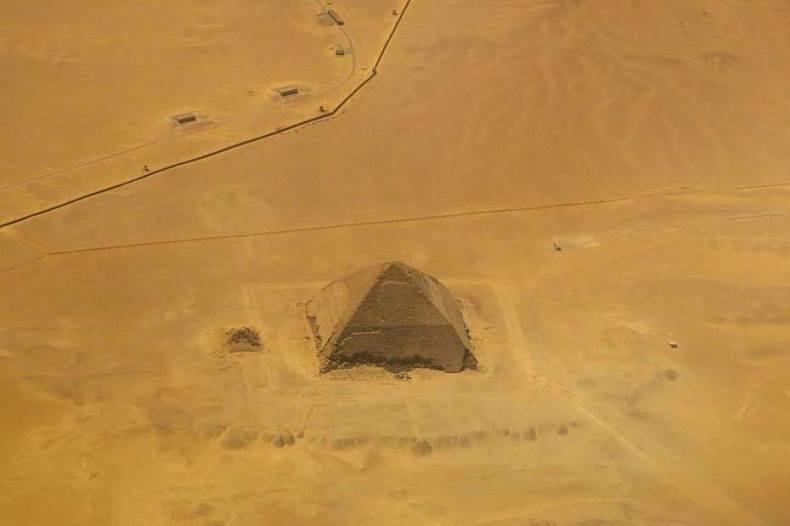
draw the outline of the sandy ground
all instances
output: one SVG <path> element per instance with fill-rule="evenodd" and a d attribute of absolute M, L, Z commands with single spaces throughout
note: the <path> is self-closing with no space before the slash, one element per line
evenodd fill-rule
<path fill-rule="evenodd" d="M 334 118 L 154 177 L 0 230 L 0 473 L 0 515 L 9 524 L 228 524 L 402 524 L 518 526 L 665 525 L 780 525 L 790 523 L 790 398 L 788 344 L 790 340 L 790 106 L 785 91 L 790 82 L 790 6 L 780 1 L 413 1 L 374 79 Z M 274 86 L 286 77 L 329 87 L 348 73 L 328 53 L 336 26 L 319 25 L 314 6 L 226 2 L 200 4 L 199 12 L 221 18 L 225 32 L 206 41 L 204 55 L 255 42 L 238 60 L 282 65 L 277 74 L 220 62 L 187 107 L 177 86 L 134 88 L 159 117 L 131 129 L 102 120 L 107 132 L 80 139 L 46 67 L 29 66 L 46 86 L 21 77 L 0 89 L 51 96 L 57 123 L 70 131 L 36 128 L 53 151 L 20 138 L 24 114 L 3 124 L 4 157 L 21 171 L 4 171 L 9 183 L 157 135 L 169 116 L 198 106 L 207 114 L 234 113 L 248 86 Z M 319 374 L 303 304 L 328 281 L 370 264 L 400 259 L 442 280 L 459 299 L 481 368 L 456 374 L 415 370 L 408 382 L 375 368 Z M 50 180 L 46 191 L 23 184 L 1 198 L 4 220 L 130 175 L 131 163 Z M 165 13 L 136 9 L 126 33 L 133 43 L 162 23 L 173 41 L 150 67 L 153 78 L 165 77 L 184 48 L 183 9 Z M 353 14 L 344 27 L 373 57 L 393 25 L 392 6 L 336 0 L 336 10 Z M 68 65 L 100 78 L 116 50 L 73 35 L 83 57 Z M 262 352 L 231 353 L 222 341 L 226 328 L 254 326 L 264 338 Z M 48 23 L 14 7 L 14 31 Z M 301 118 L 314 112 L 318 98 L 307 95 L 288 115 Z M 210 144 L 208 140 L 162 150 L 162 159 Z M 94 119 L 109 111 L 105 103 L 77 95 L 72 106 L 97 104 Z M 266 27 L 302 43 L 285 52 Z M 244 131 L 244 114 L 211 128 Z"/>
<path fill-rule="evenodd" d="M 4 7 L 0 30 L 0 64 L 5 81 L 0 88 L 0 110 L 5 116 L 0 126 L 5 155 L 0 162 L 0 221 L 40 209 L 144 173 L 144 166 L 151 170 L 202 154 L 319 114 L 321 105 L 330 110 L 368 74 L 393 24 L 392 9 L 401 6 L 399 0 L 388 0 L 372 6 L 365 2 L 337 2 L 336 7 L 353 25 L 337 26 L 323 22 L 320 15 L 326 7 L 324 0 L 301 0 L 286 4 L 240 0 L 171 3 L 167 6 L 145 6 L 129 0 L 98 5 L 84 0 L 76 3 L 46 2 L 44 7 L 17 0 Z M 198 119 L 187 125 L 178 125 L 173 117 L 193 113 Z M 284 98 L 277 91 L 284 87 L 297 87 L 300 94 Z M 344 49 L 344 56 L 335 55 L 336 48 Z"/>

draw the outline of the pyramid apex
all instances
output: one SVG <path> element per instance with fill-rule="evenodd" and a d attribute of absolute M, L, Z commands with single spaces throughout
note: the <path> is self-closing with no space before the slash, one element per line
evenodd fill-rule
<path fill-rule="evenodd" d="M 393 260 L 385 263 L 384 266 L 385 268 L 396 267 L 401 268 L 412 269 L 413 267 L 401 261 L 397 260 Z"/>

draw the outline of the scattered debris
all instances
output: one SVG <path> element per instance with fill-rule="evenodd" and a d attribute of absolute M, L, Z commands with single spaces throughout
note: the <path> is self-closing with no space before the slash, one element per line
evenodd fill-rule
<path fill-rule="evenodd" d="M 394 374 L 394 378 L 398 380 L 407 381 L 411 380 L 413 378 L 406 371 L 402 371 Z"/>
<path fill-rule="evenodd" d="M 272 438 L 271 443 L 274 447 L 281 448 L 288 446 L 293 446 L 296 441 L 294 436 L 289 432 L 285 432 L 284 434 L 280 434 Z"/>
<path fill-rule="evenodd" d="M 226 449 L 242 449 L 248 446 L 258 438 L 258 433 L 255 429 L 241 428 L 234 428 L 228 430 L 225 432 L 221 441 L 221 445 Z"/>
<path fill-rule="evenodd" d="M 555 240 L 553 243 L 554 250 L 558 252 L 563 250 L 562 246 L 560 245 L 559 241 Z"/>
<path fill-rule="evenodd" d="M 425 440 L 420 440 L 422 441 L 417 442 L 412 446 L 411 450 L 413 454 L 420 456 L 424 456 L 429 455 L 433 452 L 433 448 L 430 443 Z"/>
<path fill-rule="evenodd" d="M 533 441 L 537 439 L 537 433 L 535 428 L 531 426 L 531 427 L 524 431 L 522 435 L 523 439 L 527 441 Z"/>
<path fill-rule="evenodd" d="M 244 327 L 230 329 L 226 331 L 226 344 L 230 346 L 230 352 L 255 352 L 261 350 L 262 346 L 260 335 L 254 328 Z"/>
<path fill-rule="evenodd" d="M 736 68 L 740 60 L 734 55 L 726 51 L 715 51 L 703 55 L 702 59 L 707 66 L 720 71 L 724 71 Z"/>
<path fill-rule="evenodd" d="M 323 347 L 322 339 L 320 333 L 316 316 L 308 312 L 306 316 L 310 329 L 316 348 L 319 349 Z M 310 304 L 308 302 L 305 306 L 305 308 L 309 308 Z"/>

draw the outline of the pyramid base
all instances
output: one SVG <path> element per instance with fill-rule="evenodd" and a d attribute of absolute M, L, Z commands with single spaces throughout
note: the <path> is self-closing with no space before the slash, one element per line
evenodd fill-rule
<path fill-rule="evenodd" d="M 462 366 L 456 369 L 449 369 L 430 360 L 427 360 L 418 356 L 399 359 L 389 359 L 369 354 L 357 354 L 349 359 L 345 358 L 339 359 L 328 359 L 323 362 L 320 371 L 322 374 L 339 369 L 345 369 L 362 366 L 371 366 L 380 367 L 391 373 L 398 373 L 407 372 L 418 368 L 438 370 L 445 372 L 454 373 L 460 372 L 464 370 L 477 370 L 477 362 L 473 355 L 468 351 L 466 351 Z"/>
<path fill-rule="evenodd" d="M 477 362 L 470 350 L 465 348 L 450 330 L 444 327 L 401 327 L 382 330 L 376 330 L 353 333 L 337 344 L 322 345 L 320 338 L 316 339 L 322 373 L 337 369 L 359 366 L 378 366 L 392 372 L 403 372 L 418 368 L 432 369 L 455 373 L 467 369 L 477 369 Z M 315 331 L 314 336 L 319 332 Z"/>

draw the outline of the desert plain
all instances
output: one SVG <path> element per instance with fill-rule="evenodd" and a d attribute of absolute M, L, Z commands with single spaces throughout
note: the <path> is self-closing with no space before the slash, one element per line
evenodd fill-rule
<path fill-rule="evenodd" d="M 0 305 L 0 525 L 262 525 L 697 526 L 790 524 L 790 76 L 790 4 L 782 0 L 409 0 L 117 2 L 7 1 L 0 18 Z M 452 292 L 463 314 L 479 367 L 455 373 L 416 368 L 401 376 L 379 367 L 354 367 L 321 373 L 304 307 L 329 281 L 384 261 L 401 261 L 438 279 Z M 254 330 L 261 344 L 239 351 L 226 336 L 238 327 Z"/>

